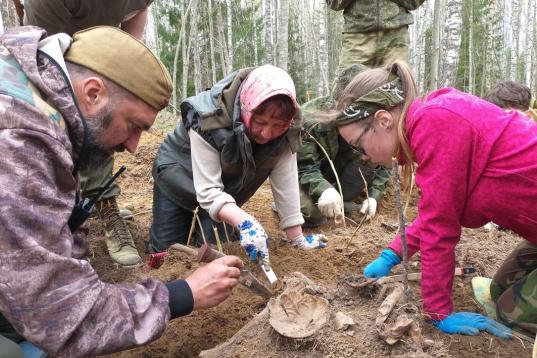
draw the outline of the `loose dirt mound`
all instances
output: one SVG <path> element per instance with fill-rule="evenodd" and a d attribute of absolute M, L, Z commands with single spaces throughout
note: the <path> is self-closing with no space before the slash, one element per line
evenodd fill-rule
<path fill-rule="evenodd" d="M 265 183 L 244 208 L 259 219 L 271 237 L 271 259 L 273 267 L 280 278 L 297 271 L 302 273 L 317 283 L 343 296 L 331 301 L 332 309 L 344 312 L 354 320 L 353 337 L 344 332 L 301 341 L 284 338 L 271 329 L 264 330 L 235 356 L 244 357 L 262 356 L 271 357 L 305 357 L 416 356 L 410 344 L 400 343 L 390 347 L 379 339 L 375 327 L 375 319 L 380 302 L 375 301 L 375 292 L 363 295 L 353 295 L 341 284 L 346 274 L 359 272 L 393 239 L 393 233 L 385 224 L 395 224 L 397 219 L 392 195 L 388 193 L 376 218 L 356 232 L 352 224 L 345 228 L 328 225 L 320 229 L 330 240 L 326 249 L 307 252 L 296 249 L 282 239 L 285 235 L 278 229 L 278 220 L 270 208 L 272 197 L 269 183 Z M 110 356 L 117 357 L 193 357 L 226 341 L 266 307 L 267 301 L 239 287 L 226 302 L 215 308 L 194 313 L 187 317 L 172 321 L 162 337 L 149 345 Z M 151 220 L 152 190 L 151 170 L 153 159 L 164 136 L 154 132 L 143 135 L 141 144 L 136 156 L 121 153 L 115 163 L 127 165 L 127 170 L 120 182 L 122 193 L 119 199 L 120 206 L 128 207 L 136 215 L 129 225 L 139 251 L 145 261 L 147 257 L 143 242 L 147 239 Z M 94 253 L 92 263 L 103 280 L 109 282 L 136 282 L 147 276 L 168 280 L 185 277 L 199 265 L 195 261 L 179 252 L 171 251 L 163 266 L 157 270 L 151 270 L 145 266 L 137 269 L 122 269 L 113 264 L 106 251 L 103 228 L 99 222 L 95 220 L 90 223 L 90 242 Z M 480 357 L 498 356 L 503 357 L 531 357 L 531 347 L 516 340 L 502 341 L 483 333 L 475 337 L 444 335 L 423 320 L 420 324 L 423 336 L 435 343 L 424 353 L 429 356 Z M 521 239 L 508 232 L 496 232 L 492 234 L 482 230 L 463 230 L 463 237 L 457 248 L 458 266 L 475 266 L 482 275 L 490 276 Z M 480 311 L 473 299 L 469 278 L 455 278 L 453 294 L 456 310 Z M 238 255 L 246 261 L 246 257 L 237 243 L 224 244 L 225 253 Z M 412 219 L 416 213 L 417 194 L 413 196 L 407 216 Z M 411 271 L 419 271 L 419 254 L 411 260 Z M 249 265 L 255 275 L 261 279 L 265 277 L 257 267 Z M 414 298 L 419 299 L 419 285 L 413 284 Z M 284 287 L 278 286 L 275 291 L 281 291 Z"/>

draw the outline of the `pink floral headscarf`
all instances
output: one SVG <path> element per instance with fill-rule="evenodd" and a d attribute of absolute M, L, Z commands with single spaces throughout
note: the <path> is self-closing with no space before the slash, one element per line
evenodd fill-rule
<path fill-rule="evenodd" d="M 241 113 L 241 117 L 247 129 L 250 127 L 250 123 L 253 113 L 263 102 L 272 97 L 282 94 L 288 96 L 292 101 L 295 107 L 299 107 L 296 101 L 296 93 L 293 81 L 286 71 L 280 68 L 270 65 L 263 65 L 250 72 L 248 76 L 244 81 L 240 95 Z"/>

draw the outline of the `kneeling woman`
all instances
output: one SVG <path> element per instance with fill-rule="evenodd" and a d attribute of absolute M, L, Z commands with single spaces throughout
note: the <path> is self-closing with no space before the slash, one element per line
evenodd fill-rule
<path fill-rule="evenodd" d="M 167 137 L 161 146 L 153 165 L 154 188 L 153 219 L 148 246 L 150 252 L 164 251 L 174 242 L 186 243 L 191 224 L 194 209 L 199 206 L 203 209 L 201 216 L 205 234 L 212 237 L 212 225 L 218 226 L 222 239 L 226 228 L 221 222 L 229 224 L 240 232 L 240 242 L 253 262 L 260 256 L 263 262 L 269 262 L 268 238 L 260 223 L 252 216 L 240 208 L 253 195 L 266 179 L 270 179 L 271 188 L 280 218 L 280 226 L 294 245 L 303 248 L 322 248 L 324 239 L 322 235 L 303 236 L 301 226 L 303 220 L 300 210 L 296 158 L 296 151 L 299 145 L 300 120 L 293 81 L 285 71 L 269 64 L 255 68 L 243 69 L 232 73 L 209 89 L 181 103 L 182 122 Z"/>
<path fill-rule="evenodd" d="M 432 92 L 424 99 L 417 99 L 414 81 L 407 65 L 396 61 L 392 68 L 367 70 L 357 75 L 345 89 L 332 120 L 345 140 L 365 153 L 365 158 L 390 167 L 394 156 L 409 170 L 417 163 L 415 174 L 416 184 L 421 190 L 417 219 L 406 229 L 409 257 L 420 250 L 421 256 L 423 309 L 435 326 L 447 333 L 476 334 L 482 329 L 504 338 L 511 336 L 508 328 L 477 313 L 461 312 L 455 313 L 451 296 L 455 265 L 455 247 L 460 239 L 461 227 L 478 228 L 491 221 L 512 230 L 525 240 L 507 260 L 494 277 L 491 292 L 497 303 L 498 316 L 506 323 L 533 330 L 537 330 L 537 212 L 535 204 L 537 199 L 537 125 L 517 112 L 508 113 L 484 100 L 452 88 L 442 89 Z M 378 258 L 365 268 L 364 276 L 377 278 L 389 274 L 392 267 L 401 262 L 402 246 L 398 235 Z"/>

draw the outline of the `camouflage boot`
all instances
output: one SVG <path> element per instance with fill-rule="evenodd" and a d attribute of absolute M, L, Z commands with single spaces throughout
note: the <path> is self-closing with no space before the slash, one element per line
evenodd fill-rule
<path fill-rule="evenodd" d="M 125 267 L 140 265 L 142 261 L 138 253 L 131 235 L 126 224 L 123 220 L 120 214 L 115 197 L 103 199 L 96 203 L 96 207 L 99 217 L 103 222 L 105 226 L 106 243 L 111 259 Z"/>

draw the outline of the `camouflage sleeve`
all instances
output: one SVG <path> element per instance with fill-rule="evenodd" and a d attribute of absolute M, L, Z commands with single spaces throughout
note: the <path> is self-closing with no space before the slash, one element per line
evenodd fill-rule
<path fill-rule="evenodd" d="M 368 191 L 369 197 L 373 197 L 379 202 L 382 200 L 386 190 L 389 179 L 389 173 L 387 169 L 383 166 L 379 166 L 376 172 L 376 174 Z"/>
<path fill-rule="evenodd" d="M 355 1 L 357 0 L 325 0 L 328 7 L 333 10 L 336 11 L 344 10 L 347 7 Z"/>
<path fill-rule="evenodd" d="M 73 165 L 68 140 L 41 131 L 15 128 L 17 129 L 0 129 L 0 152 L 3 156 L 0 167 L 0 311 L 23 337 L 54 356 L 66 357 L 96 355 L 127 349 L 147 343 L 157 338 L 163 333 L 170 316 L 168 290 L 162 282 L 148 278 L 137 284 L 109 284 L 101 281 L 88 261 L 72 258 L 76 242 L 68 227 L 67 222 L 73 208 L 76 181 L 71 172 Z M 6 107 L 0 95 L 0 118 L 17 118 L 17 113 L 5 113 Z M 29 110 L 22 114 L 26 116 L 36 113 Z"/>
<path fill-rule="evenodd" d="M 414 10 L 416 9 L 423 4 L 425 0 L 391 0 L 391 1 L 408 10 Z"/>

